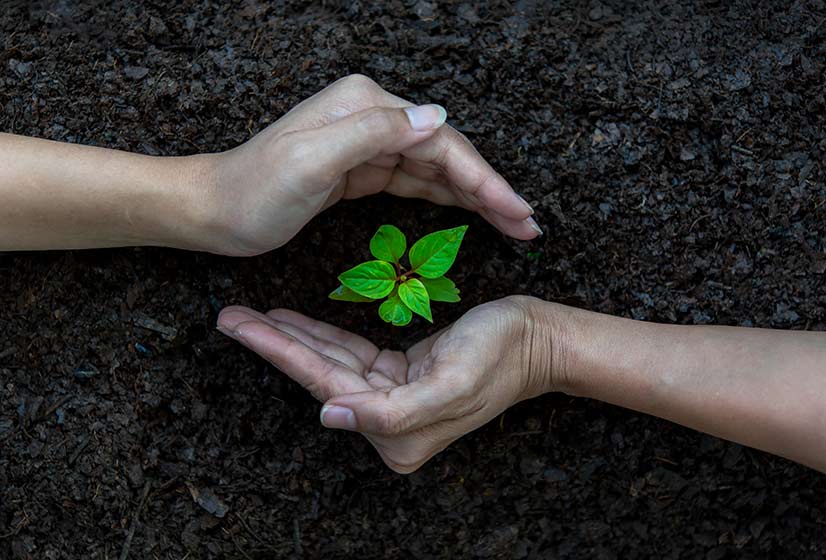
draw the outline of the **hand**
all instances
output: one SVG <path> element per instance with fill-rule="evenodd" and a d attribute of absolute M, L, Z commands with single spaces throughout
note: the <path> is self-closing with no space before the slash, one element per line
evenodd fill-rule
<path fill-rule="evenodd" d="M 445 110 L 435 105 L 414 106 L 387 92 L 365 76 L 352 75 L 338 81 L 295 107 L 285 116 L 246 143 L 225 153 L 195 158 L 200 169 L 192 174 L 194 181 L 208 184 L 206 202 L 212 225 L 203 242 L 210 251 L 231 255 L 254 255 L 282 246 L 319 212 L 343 198 L 354 199 L 383 191 L 402 197 L 423 198 L 442 205 L 456 205 L 479 213 L 499 230 L 517 239 L 528 240 L 542 233 L 531 216 L 533 210 L 479 154 L 465 137 L 444 123 Z"/>
<path fill-rule="evenodd" d="M 243 307 L 229 307 L 222 311 L 218 320 L 218 329 L 259 354 L 303 386 L 322 402 L 321 421 L 327 427 L 361 432 L 373 444 L 386 464 L 396 472 L 409 474 L 461 436 L 483 425 L 515 403 L 561 386 L 559 372 L 554 373 L 550 342 L 553 330 L 546 320 L 536 321 L 534 310 L 541 300 L 516 296 L 477 306 L 451 326 L 418 343 L 405 353 L 379 349 L 364 338 L 288 310 L 274 310 L 264 315 Z"/>

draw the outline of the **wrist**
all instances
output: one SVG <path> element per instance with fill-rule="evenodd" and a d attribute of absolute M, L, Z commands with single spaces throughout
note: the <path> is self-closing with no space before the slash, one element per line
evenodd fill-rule
<path fill-rule="evenodd" d="M 651 349 L 668 343 L 663 342 L 666 331 L 676 328 L 639 321 L 548 303 L 546 313 L 555 325 L 554 350 L 556 372 L 550 382 L 556 384 L 552 390 L 564 392 L 571 395 L 613 402 L 608 396 L 613 392 L 633 391 L 641 395 L 654 395 L 650 377 L 645 374 L 656 364 L 658 352 Z"/>
<path fill-rule="evenodd" d="M 571 358 L 572 332 L 573 330 L 569 316 L 576 310 L 529 296 L 512 296 L 506 299 L 518 306 L 522 312 L 522 324 L 516 335 L 519 343 L 519 369 L 522 374 L 523 393 L 520 400 L 535 397 L 548 392 L 571 392 L 572 381 Z"/>
<path fill-rule="evenodd" d="M 253 256 L 279 247 L 290 238 L 283 236 L 284 224 L 296 216 L 287 209 L 281 194 L 272 188 L 272 170 L 262 166 L 260 162 L 272 162 L 274 158 L 254 139 L 248 143 L 227 152 L 192 156 L 181 158 L 179 173 L 180 180 L 187 195 L 187 227 L 177 247 L 199 250 L 230 256 Z"/>
<path fill-rule="evenodd" d="M 577 396 L 587 396 L 590 374 L 603 353 L 597 346 L 602 343 L 599 332 L 604 326 L 604 321 L 622 321 L 608 316 L 530 297 L 523 299 L 530 326 L 530 336 L 526 341 L 524 353 L 530 355 L 523 360 L 529 381 L 529 396 L 535 396 L 549 392 L 560 392 Z"/>
<path fill-rule="evenodd" d="M 157 209 L 161 217 L 161 245 L 182 249 L 215 252 L 221 252 L 220 241 L 224 236 L 222 229 L 221 207 L 217 200 L 217 170 L 221 154 L 205 154 L 189 156 L 162 158 L 162 163 L 169 187 L 164 192 L 165 196 L 159 197 L 160 203 Z"/>

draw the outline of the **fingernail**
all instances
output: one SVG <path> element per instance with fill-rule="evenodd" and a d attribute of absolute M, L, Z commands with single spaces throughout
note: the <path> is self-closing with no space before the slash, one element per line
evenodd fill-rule
<path fill-rule="evenodd" d="M 516 193 L 514 193 L 521 203 L 529 210 L 530 210 L 531 214 L 534 214 L 534 210 L 532 206 L 520 195 Z"/>
<path fill-rule="evenodd" d="M 217 330 L 226 336 L 232 338 L 232 339 L 236 339 L 236 337 L 235 333 L 231 330 L 225 327 L 219 325 L 217 326 L 216 327 L 216 331 Z"/>
<path fill-rule="evenodd" d="M 348 408 L 334 405 L 326 405 L 321 408 L 320 416 L 321 424 L 328 428 L 352 430 L 356 430 L 356 419 L 353 411 Z"/>
<path fill-rule="evenodd" d="M 539 236 L 545 235 L 542 229 L 535 220 L 531 217 L 530 217 L 526 219 L 526 221 L 533 230 L 537 232 Z"/>
<path fill-rule="evenodd" d="M 445 109 L 439 105 L 435 104 L 429 104 L 427 105 L 415 106 L 404 109 L 412 128 L 417 131 L 425 131 L 438 128 L 444 124 L 446 120 L 447 114 Z"/>

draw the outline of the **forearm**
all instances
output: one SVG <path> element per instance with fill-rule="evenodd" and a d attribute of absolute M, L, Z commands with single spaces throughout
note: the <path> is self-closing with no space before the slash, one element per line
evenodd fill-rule
<path fill-rule="evenodd" d="M 210 219 L 197 187 L 204 166 L 196 158 L 176 157 L 153 157 L 112 150 L 10 135 L 0 133 L 0 250 L 73 249 L 138 245 L 159 245 L 199 250 L 200 232 Z"/>
<path fill-rule="evenodd" d="M 565 347 L 571 349 L 564 357 L 566 389 L 570 393 L 593 398 L 661 417 L 692 428 L 783 456 L 826 472 L 826 333 L 721 327 L 663 325 L 622 319 L 599 314 L 570 310 Z"/>

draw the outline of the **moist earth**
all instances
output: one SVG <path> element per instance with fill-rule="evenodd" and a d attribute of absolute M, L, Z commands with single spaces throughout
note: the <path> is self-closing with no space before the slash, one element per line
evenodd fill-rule
<path fill-rule="evenodd" d="M 519 292 L 591 310 L 649 321 L 826 331 L 825 10 L 824 1 L 772 2 L 435 2 L 177 2 L 5 2 L 0 11 L 0 131 L 161 155 L 213 152 L 236 146 L 334 79 L 359 71 L 410 100 L 444 104 L 450 120 L 534 206 L 547 234 L 533 243 L 515 243 L 465 211 L 383 196 L 340 204 L 323 214 L 284 248 L 258 257 L 239 259 L 153 248 L 0 255 L 0 557 L 5 558 L 652 558 L 823 558 L 826 554 L 826 489 L 823 476 L 786 460 L 609 405 L 555 393 L 520 404 L 455 444 L 410 477 L 391 473 L 359 435 L 325 430 L 318 423 L 319 405 L 293 381 L 214 330 L 217 311 L 226 304 L 292 308 L 364 335 L 381 345 L 404 348 L 480 303 Z M 339 272 L 365 259 L 370 235 L 383 223 L 394 223 L 411 237 L 467 223 L 471 226 L 452 276 L 463 291 L 462 304 L 436 306 L 434 327 L 418 319 L 407 329 L 391 329 L 378 319 L 375 308 L 326 300 Z"/>

